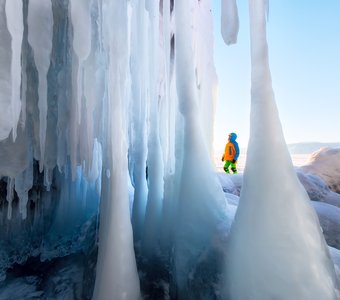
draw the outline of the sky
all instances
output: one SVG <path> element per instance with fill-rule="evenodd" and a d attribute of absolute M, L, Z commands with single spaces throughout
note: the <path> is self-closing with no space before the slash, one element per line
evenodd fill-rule
<path fill-rule="evenodd" d="M 267 37 L 269 52 L 269 60 L 275 97 L 285 138 L 287 143 L 308 142 L 340 142 L 340 0 L 269 0 L 269 16 L 267 24 Z M 214 50 L 214 57 L 217 75 L 219 79 L 219 91 L 216 108 L 214 140 L 214 148 L 223 148 L 227 140 L 228 132 L 237 132 L 240 147 L 246 147 L 249 137 L 250 89 L 250 48 L 248 0 L 237 0 L 240 25 L 237 45 L 228 46 L 224 44 L 220 31 L 221 23 L 220 0 L 213 0 L 214 34 L 215 39 Z"/>

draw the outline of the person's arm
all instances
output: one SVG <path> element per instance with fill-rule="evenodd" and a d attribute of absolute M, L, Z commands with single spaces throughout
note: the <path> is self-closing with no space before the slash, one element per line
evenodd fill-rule
<path fill-rule="evenodd" d="M 240 153 L 239 147 L 237 142 L 234 142 L 235 151 L 236 151 L 234 158 L 235 161 L 237 161 Z"/>

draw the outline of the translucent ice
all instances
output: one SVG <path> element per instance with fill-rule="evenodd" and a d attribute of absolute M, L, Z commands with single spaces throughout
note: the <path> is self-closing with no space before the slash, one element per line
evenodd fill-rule
<path fill-rule="evenodd" d="M 228 45 L 236 43 L 239 29 L 239 21 L 237 7 L 236 0 L 221 0 L 221 31 L 224 42 Z"/>
<path fill-rule="evenodd" d="M 11 83 L 12 79 L 11 73 L 12 73 L 11 63 L 12 59 L 11 36 L 7 26 L 6 5 L 6 0 L 0 0 L 0 41 L 1 39 L 0 48 L 0 110 L 0 140 L 6 139 L 9 135 L 12 128 L 12 103 L 11 99 L 12 91 Z"/>
<path fill-rule="evenodd" d="M 21 0 L 13 0 L 9 1 L 6 1 L 6 12 L 8 29 L 11 35 L 12 43 L 12 60 L 11 64 L 12 86 L 12 95 L 11 99 L 12 109 L 12 117 L 13 139 L 16 140 L 17 130 L 17 126 L 21 109 L 20 93 L 21 75 L 21 52 L 23 33 L 24 28 L 23 21 L 23 6 Z"/>
<path fill-rule="evenodd" d="M 251 132 L 248 149 L 246 167 L 244 173 L 244 183 L 241 192 L 239 205 L 230 234 L 228 254 L 228 289 L 226 293 L 232 299 L 252 299 L 257 300 L 274 299 L 336 299 L 336 277 L 333 265 L 316 215 L 310 204 L 308 196 L 297 179 L 284 139 L 271 84 L 271 77 L 268 62 L 268 51 L 266 39 L 266 26 L 265 21 L 266 1 L 261 0 L 249 1 L 250 11 L 252 75 L 251 102 Z M 257 176 L 260 169 L 262 176 Z"/>
<path fill-rule="evenodd" d="M 47 74 L 50 64 L 50 58 L 52 47 L 53 25 L 53 21 L 52 4 L 50 0 L 43 1 L 37 0 L 31 0 L 29 2 L 27 22 L 28 24 L 28 40 L 33 50 L 35 64 L 38 71 L 39 81 L 38 89 L 39 103 L 38 101 L 40 126 L 39 129 L 40 151 L 40 169 L 42 172 L 44 165 L 47 119 L 47 108 L 48 104 L 47 95 L 47 91 L 48 87 L 47 82 Z"/>

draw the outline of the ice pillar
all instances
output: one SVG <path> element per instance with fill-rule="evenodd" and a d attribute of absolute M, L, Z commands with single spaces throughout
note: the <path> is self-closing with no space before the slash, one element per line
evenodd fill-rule
<path fill-rule="evenodd" d="M 95 287 L 93 299 L 100 300 L 108 300 L 117 299 L 136 300 L 140 298 L 139 281 L 135 259 L 133 244 L 132 226 L 130 220 L 127 179 L 127 126 L 126 121 L 127 115 L 126 106 L 127 92 L 128 56 L 129 50 L 127 39 L 128 33 L 128 3 L 120 0 L 105 0 L 103 4 L 103 27 L 104 47 L 108 54 L 109 65 L 106 76 L 108 90 L 107 99 L 107 131 L 103 161 L 103 167 L 100 226 L 99 247 Z"/>
<path fill-rule="evenodd" d="M 308 196 L 297 179 L 285 142 L 274 97 L 268 60 L 268 49 L 266 39 L 266 14 L 267 0 L 250 0 L 251 64 L 252 68 L 251 79 L 251 128 L 243 186 L 239 205 L 231 231 L 229 242 L 228 261 L 228 284 L 226 294 L 231 299 L 251 299 L 255 300 L 278 299 L 336 299 L 336 282 L 334 269 L 328 251 L 316 214 L 310 205 Z"/>

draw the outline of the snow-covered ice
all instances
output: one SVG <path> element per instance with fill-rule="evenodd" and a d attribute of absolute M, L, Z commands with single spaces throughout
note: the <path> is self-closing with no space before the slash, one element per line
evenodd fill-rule
<path fill-rule="evenodd" d="M 340 194 L 340 148 L 321 148 L 320 150 L 315 152 L 311 155 L 307 164 L 301 167 L 305 173 L 309 173 L 320 176 L 324 180 L 331 190 Z"/>

